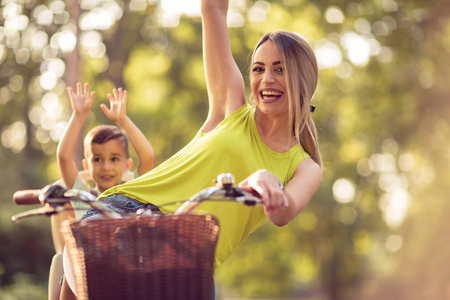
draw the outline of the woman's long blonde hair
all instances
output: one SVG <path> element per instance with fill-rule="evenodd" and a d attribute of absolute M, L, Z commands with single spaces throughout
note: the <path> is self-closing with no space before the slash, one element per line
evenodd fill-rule
<path fill-rule="evenodd" d="M 311 115 L 310 104 L 315 92 L 318 82 L 318 68 L 316 59 L 313 51 L 310 45 L 298 34 L 286 31 L 276 31 L 265 34 L 257 44 L 252 56 L 252 61 L 257 49 L 265 42 L 269 40 L 275 44 L 278 50 L 280 58 L 284 66 L 284 71 L 289 102 L 289 123 L 293 125 L 290 129 L 289 136 L 293 133 L 298 144 L 310 155 L 312 159 L 322 167 L 322 159 L 318 143 L 317 130 Z"/>

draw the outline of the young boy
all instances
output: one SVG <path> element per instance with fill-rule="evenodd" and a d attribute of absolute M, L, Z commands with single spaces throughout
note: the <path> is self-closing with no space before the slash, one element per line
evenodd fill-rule
<path fill-rule="evenodd" d="M 83 92 L 81 83 L 77 83 L 76 92 L 70 87 L 67 88 L 73 112 L 65 132 L 59 143 L 57 151 L 57 159 L 63 181 L 66 187 L 80 189 L 96 193 L 101 193 L 111 187 L 121 183 L 123 175 L 129 171 L 133 163 L 128 154 L 128 139 L 138 155 L 137 175 L 141 175 L 152 169 L 154 164 L 154 152 L 151 145 L 143 134 L 127 115 L 126 110 L 127 92 L 120 88 L 107 95 L 110 102 L 110 109 L 104 104 L 99 105 L 107 117 L 116 123 L 118 127 L 105 125 L 98 126 L 89 131 L 84 140 L 84 158 L 82 162 L 84 168 L 89 174 L 95 186 L 94 190 L 85 182 L 81 178 L 73 158 L 77 140 L 94 100 L 95 92 L 89 93 L 89 86 L 86 82 Z M 84 213 L 83 209 L 76 207 L 75 213 L 78 220 Z M 79 202 L 74 202 L 73 206 L 78 206 Z"/>
<path fill-rule="evenodd" d="M 89 174 L 91 179 L 95 185 L 94 189 L 81 178 L 73 158 L 78 137 L 94 100 L 95 92 L 89 93 L 89 86 L 86 82 L 83 92 L 81 83 L 77 83 L 75 93 L 71 87 L 67 89 L 73 112 L 68 125 L 58 146 L 57 153 L 57 158 L 63 182 L 66 187 L 84 190 L 96 194 L 101 193 L 113 186 L 120 184 L 125 173 L 129 171 L 132 166 L 133 162 L 128 153 L 128 139 L 138 155 L 137 175 L 141 175 L 152 169 L 154 164 L 154 152 L 151 145 L 143 134 L 127 115 L 126 110 L 127 92 L 120 88 L 107 95 L 110 102 L 110 109 L 104 104 L 100 105 L 102 110 L 108 118 L 115 122 L 118 126 L 102 125 L 95 127 L 88 132 L 84 140 L 84 158 L 82 162 L 84 168 Z M 62 276 L 62 253 L 64 245 L 59 235 L 59 228 L 62 221 L 68 218 L 80 219 L 90 205 L 79 202 L 73 202 L 66 205 L 74 207 L 74 214 L 69 210 L 51 217 L 52 233 L 56 252 L 51 265 L 49 277 L 49 299 L 69 298 L 74 297 L 70 289 L 62 288 L 57 283 Z"/>

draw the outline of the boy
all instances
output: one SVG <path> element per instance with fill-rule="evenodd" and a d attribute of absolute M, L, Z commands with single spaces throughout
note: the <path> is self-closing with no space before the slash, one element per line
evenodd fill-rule
<path fill-rule="evenodd" d="M 128 154 L 128 138 L 133 146 L 139 158 L 136 174 L 141 175 L 152 169 L 154 164 L 154 152 L 151 145 L 143 134 L 127 115 L 126 110 L 127 91 L 120 88 L 107 95 L 110 102 L 110 109 L 104 104 L 99 105 L 107 117 L 116 123 L 118 127 L 114 126 L 101 125 L 94 128 L 86 135 L 84 142 L 84 152 L 83 167 L 89 174 L 95 186 L 94 190 L 85 182 L 81 179 L 73 157 L 78 137 L 93 103 L 95 92 L 89 93 L 89 84 L 85 84 L 83 93 L 81 83 L 77 83 L 76 92 L 70 87 L 67 88 L 73 112 L 65 132 L 59 143 L 57 151 L 57 159 L 63 181 L 66 187 L 80 189 L 96 193 L 101 193 L 111 187 L 121 183 L 123 175 L 129 171 L 133 163 Z M 78 220 L 84 212 L 75 207 Z M 76 207 L 81 203 L 75 202 Z"/>
<path fill-rule="evenodd" d="M 109 188 L 122 182 L 123 175 L 127 173 L 132 166 L 133 162 L 128 153 L 128 139 L 138 155 L 139 160 L 135 174 L 140 176 L 153 168 L 154 162 L 154 152 L 151 145 L 143 134 L 126 114 L 126 108 L 127 92 L 120 89 L 113 89 L 113 95 L 109 94 L 107 96 L 110 102 L 110 109 L 104 104 L 99 105 L 108 118 L 115 122 L 118 126 L 104 125 L 98 126 L 89 131 L 84 140 L 84 158 L 82 162 L 84 170 L 89 173 L 91 179 L 95 185 L 94 189 L 80 177 L 79 172 L 73 159 L 77 140 L 94 100 L 95 92 L 89 93 L 89 84 L 85 84 L 83 93 L 81 83 L 76 84 L 76 94 L 71 87 L 67 88 L 73 112 L 68 125 L 58 146 L 57 157 L 63 183 L 66 187 L 84 190 L 96 194 L 102 193 Z M 51 264 L 49 278 L 49 299 L 69 298 L 74 296 L 70 290 L 62 288 L 57 283 L 62 276 L 62 253 L 64 245 L 59 234 L 59 228 L 62 221 L 68 218 L 80 219 L 90 206 L 78 201 L 70 204 L 74 209 L 74 214 L 69 210 L 51 217 L 52 231 L 56 253 Z"/>

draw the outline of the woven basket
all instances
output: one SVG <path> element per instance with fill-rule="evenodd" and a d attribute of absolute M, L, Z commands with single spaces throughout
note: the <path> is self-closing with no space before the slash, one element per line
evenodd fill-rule
<path fill-rule="evenodd" d="M 210 215 L 173 215 L 171 216 L 149 216 L 129 217 L 122 219 L 99 219 L 90 221 L 66 223 L 61 227 L 61 232 L 66 243 L 72 264 L 76 281 L 78 299 L 188 299 L 196 300 L 203 299 L 211 299 L 212 291 L 215 249 L 219 231 L 218 221 Z"/>

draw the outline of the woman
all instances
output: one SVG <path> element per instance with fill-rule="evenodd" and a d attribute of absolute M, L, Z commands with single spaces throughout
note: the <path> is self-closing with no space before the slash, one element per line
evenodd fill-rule
<path fill-rule="evenodd" d="M 203 42 L 203 52 L 209 103 L 209 114 L 201 129 L 190 143 L 165 162 L 141 177 L 108 190 L 100 196 L 102 201 L 118 212 L 122 213 L 150 206 L 154 211 L 159 209 L 164 213 L 174 212 L 178 206 L 164 204 L 187 199 L 200 190 L 210 186 L 219 173 L 231 172 L 242 189 L 254 190 L 260 194 L 265 207 L 245 207 L 237 204 L 214 202 L 200 204 L 199 209 L 215 216 L 219 221 L 221 228 L 216 253 L 216 266 L 220 265 L 242 242 L 267 219 L 278 226 L 285 226 L 304 209 L 319 187 L 322 174 L 321 167 L 322 163 L 317 140 L 315 126 L 310 115 L 310 102 L 318 82 L 318 69 L 312 49 L 300 36 L 287 32 L 276 32 L 265 35 L 257 45 L 253 54 L 250 77 L 252 94 L 255 106 L 247 105 L 243 78 L 232 56 L 226 21 L 229 0 L 202 0 Z M 94 215 L 95 211 L 89 211 L 84 217 Z"/>

